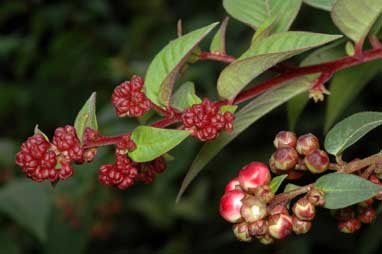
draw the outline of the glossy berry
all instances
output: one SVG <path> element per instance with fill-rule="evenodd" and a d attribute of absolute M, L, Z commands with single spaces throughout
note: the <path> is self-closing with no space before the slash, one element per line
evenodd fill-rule
<path fill-rule="evenodd" d="M 228 112 L 220 113 L 220 106 L 206 98 L 199 104 L 194 104 L 189 108 L 185 109 L 182 115 L 182 122 L 186 129 L 191 131 L 193 136 L 197 138 L 202 141 L 212 140 L 218 137 L 221 130 L 229 131 L 233 131 L 233 121 L 235 118 L 232 113 Z"/>
<path fill-rule="evenodd" d="M 118 116 L 118 117 L 122 117 L 126 116 L 131 117 L 139 117 L 149 110 L 151 106 L 151 102 L 147 98 L 142 90 L 144 83 L 144 79 L 138 76 L 133 76 L 130 81 L 126 81 L 116 87 L 113 92 L 112 97 L 112 102 Z"/>
<path fill-rule="evenodd" d="M 233 227 L 233 231 L 236 238 L 240 241 L 246 242 L 250 242 L 252 239 L 252 238 L 249 233 L 248 228 L 248 224 L 245 222 L 241 222 L 243 223 L 234 224 Z"/>
<path fill-rule="evenodd" d="M 233 223 L 239 222 L 242 218 L 240 211 L 240 210 L 242 206 L 242 200 L 245 196 L 244 192 L 240 190 L 231 190 L 233 191 L 226 192 L 222 197 L 220 201 L 219 211 L 221 216 L 227 221 Z"/>
<path fill-rule="evenodd" d="M 246 222 L 252 222 L 263 219 L 267 216 L 267 208 L 266 204 L 255 197 L 249 195 L 243 199 L 242 202 L 242 206 L 240 211 L 242 216 Z"/>
<path fill-rule="evenodd" d="M 309 221 L 300 220 L 300 219 L 295 216 L 292 216 L 293 232 L 297 234 L 304 234 L 310 231 L 311 227 L 312 227 L 312 223 Z"/>
<path fill-rule="evenodd" d="M 377 214 L 375 209 L 371 207 L 359 207 L 358 210 L 358 218 L 361 222 L 365 224 L 369 224 L 376 218 Z"/>
<path fill-rule="evenodd" d="M 356 218 L 353 218 L 345 221 L 342 221 L 338 223 L 338 228 L 341 232 L 346 233 L 353 233 L 361 228 L 361 224 L 360 220 Z"/>
<path fill-rule="evenodd" d="M 238 178 L 235 178 L 233 179 L 229 182 L 228 183 L 225 188 L 225 192 L 226 192 L 238 189 L 240 190 L 241 189 L 240 184 Z"/>
<path fill-rule="evenodd" d="M 312 220 L 315 216 L 315 206 L 311 203 L 305 198 L 301 198 L 293 205 L 292 210 L 294 214 L 298 219 L 308 221 Z"/>
<path fill-rule="evenodd" d="M 269 234 L 273 237 L 277 239 L 282 239 L 286 237 L 292 233 L 293 225 L 291 216 L 284 214 L 276 214 L 278 215 L 273 215 L 268 218 L 269 232 Z"/>
<path fill-rule="evenodd" d="M 280 131 L 276 136 L 273 143 L 276 148 L 289 147 L 294 148 L 296 147 L 297 139 L 296 134 L 292 132 L 286 131 Z"/>
<path fill-rule="evenodd" d="M 68 161 L 82 161 L 83 159 L 83 149 L 79 140 L 76 133 L 76 129 L 73 126 L 67 125 L 64 127 L 56 128 L 53 139 L 53 144 L 55 145 L 63 158 Z"/>
<path fill-rule="evenodd" d="M 243 190 L 247 191 L 251 189 L 255 190 L 254 189 L 260 186 L 265 185 L 270 183 L 271 177 L 270 172 L 268 168 L 265 164 L 258 162 L 252 162 L 241 169 L 238 177 L 240 185 Z"/>
<path fill-rule="evenodd" d="M 270 202 L 274 197 L 275 196 L 272 190 L 269 185 L 262 185 L 255 189 L 255 193 L 254 193 L 257 199 L 258 199 L 264 203 L 266 204 Z"/>
<path fill-rule="evenodd" d="M 327 153 L 321 150 L 316 150 L 309 154 L 305 157 L 304 162 L 306 166 L 311 173 L 317 174 L 325 172 L 328 168 L 330 162 Z"/>
<path fill-rule="evenodd" d="M 296 148 L 297 152 L 302 155 L 307 155 L 318 149 L 319 149 L 319 142 L 318 138 L 314 135 L 310 133 L 301 136 L 298 138 Z"/>
<path fill-rule="evenodd" d="M 264 236 L 268 231 L 268 221 L 265 219 L 261 219 L 263 220 L 258 220 L 248 224 L 248 229 L 251 236 L 257 237 Z"/>
<path fill-rule="evenodd" d="M 39 134 L 35 134 L 27 139 L 21 146 L 20 150 L 16 156 L 16 161 L 17 165 L 21 166 L 23 171 L 28 177 L 37 182 L 41 182 L 47 180 L 53 182 L 57 180 L 59 176 L 58 172 L 55 168 L 57 163 L 57 158 L 56 153 L 52 150 L 53 148 L 51 144 L 47 141 L 43 135 Z"/>
<path fill-rule="evenodd" d="M 278 148 L 273 154 L 271 158 L 274 161 L 270 164 L 274 165 L 275 169 L 280 170 L 289 170 L 294 168 L 298 162 L 299 160 L 299 156 L 295 149 L 290 147 L 281 147 L 283 148 Z"/>

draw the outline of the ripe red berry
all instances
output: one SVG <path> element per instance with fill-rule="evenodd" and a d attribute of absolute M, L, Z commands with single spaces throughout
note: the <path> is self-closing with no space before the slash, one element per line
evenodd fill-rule
<path fill-rule="evenodd" d="M 182 115 L 182 121 L 186 129 L 192 131 L 192 135 L 203 141 L 213 140 L 219 136 L 219 132 L 223 130 L 228 131 L 232 131 L 233 127 L 232 123 L 235 118 L 232 113 L 228 112 L 220 113 L 220 106 L 206 98 L 199 104 L 194 104 L 189 108 L 185 109 Z"/>
<path fill-rule="evenodd" d="M 376 218 L 377 214 L 375 209 L 371 207 L 358 207 L 358 214 L 359 212 L 358 218 L 361 222 L 365 224 L 369 224 Z"/>
<path fill-rule="evenodd" d="M 165 160 L 162 156 L 157 158 L 152 161 L 138 164 L 138 169 L 139 173 L 137 177 L 138 181 L 143 181 L 146 185 L 154 181 L 156 174 L 164 172 L 166 168 L 166 162 Z"/>
<path fill-rule="evenodd" d="M 356 218 L 353 218 L 346 221 L 340 221 L 338 224 L 338 228 L 341 232 L 346 233 L 353 233 L 361 228 L 361 224 L 360 220 Z"/>
<path fill-rule="evenodd" d="M 116 87 L 112 95 L 112 102 L 118 116 L 119 117 L 129 116 L 130 117 L 139 117 L 149 110 L 151 106 L 151 102 L 147 98 L 142 90 L 144 82 L 143 78 L 137 76 L 133 76 L 130 81 L 126 81 Z"/>
<path fill-rule="evenodd" d="M 289 170 L 294 168 L 298 162 L 299 158 L 298 154 L 294 148 L 288 147 L 281 147 L 283 148 L 278 148 L 273 154 L 271 158 L 272 162 L 271 165 L 274 165 L 275 169 L 280 170 Z"/>
<path fill-rule="evenodd" d="M 297 234 L 304 234 L 310 231 L 311 227 L 312 227 L 312 223 L 309 221 L 300 220 L 300 219 L 295 216 L 292 216 L 293 231 Z"/>
<path fill-rule="evenodd" d="M 69 125 L 64 126 L 66 127 L 61 127 L 56 129 L 54 135 L 53 139 L 53 143 L 57 148 L 63 158 L 68 161 L 76 161 L 81 162 L 83 159 L 83 149 L 81 145 L 80 141 L 77 136 L 76 131 L 74 127 Z"/>
<path fill-rule="evenodd" d="M 246 166 L 241 169 L 238 177 L 240 185 L 242 189 L 247 191 L 251 189 L 255 190 L 254 189 L 260 186 L 265 185 L 270 183 L 271 177 L 270 172 L 268 168 L 265 164 L 258 162 L 252 162 Z"/>
<path fill-rule="evenodd" d="M 235 178 L 233 179 L 229 182 L 228 183 L 225 188 L 225 192 L 228 192 L 229 191 L 238 189 L 241 190 L 240 184 L 238 178 Z"/>
<path fill-rule="evenodd" d="M 325 172 L 328 168 L 330 162 L 327 153 L 321 150 L 316 150 L 309 154 L 305 157 L 304 162 L 306 166 L 311 173 L 317 174 Z"/>
<path fill-rule="evenodd" d="M 249 233 L 248 226 L 249 225 L 245 222 L 241 222 L 243 223 L 238 223 L 233 225 L 233 231 L 236 238 L 240 241 L 246 242 L 250 242 L 252 239 L 252 238 Z"/>
<path fill-rule="evenodd" d="M 116 148 L 116 153 L 121 155 L 126 154 L 128 153 L 126 152 L 130 152 L 136 149 L 136 145 L 132 139 L 131 140 L 131 135 L 123 135 L 121 139 L 116 145 L 117 149 Z"/>
<path fill-rule="evenodd" d="M 298 138 L 296 148 L 297 152 L 302 155 L 307 155 L 318 149 L 319 149 L 319 142 L 318 138 L 314 135 L 310 133 L 303 135 Z"/>
<path fill-rule="evenodd" d="M 277 239 L 282 239 L 286 237 L 292 233 L 293 225 L 291 216 L 284 214 L 276 214 L 278 215 L 273 215 L 268 218 L 269 232 L 269 234 L 273 237 Z"/>
<path fill-rule="evenodd" d="M 242 206 L 242 200 L 245 196 L 244 192 L 240 190 L 231 190 L 233 191 L 226 192 L 222 197 L 220 201 L 219 211 L 221 216 L 227 221 L 232 223 L 236 223 L 240 221 L 242 218 L 240 211 L 240 210 Z"/>
<path fill-rule="evenodd" d="M 301 220 L 308 221 L 312 220 L 315 216 L 315 206 L 311 203 L 305 198 L 301 198 L 293 205 L 292 210 L 294 214 L 297 218 Z"/>
<path fill-rule="evenodd" d="M 296 147 L 297 139 L 296 134 L 292 132 L 288 131 L 280 131 L 276 136 L 273 143 L 276 148 L 287 147 L 295 148 Z"/>
<path fill-rule="evenodd" d="M 245 221 L 250 223 L 265 218 L 267 215 L 267 208 L 266 204 L 255 197 L 249 195 L 243 199 L 242 202 L 242 206 L 240 212 Z"/>

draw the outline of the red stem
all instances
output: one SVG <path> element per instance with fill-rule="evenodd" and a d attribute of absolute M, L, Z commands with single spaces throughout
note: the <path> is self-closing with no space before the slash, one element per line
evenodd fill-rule
<path fill-rule="evenodd" d="M 199 54 L 199 58 L 202 60 L 213 60 L 228 63 L 230 63 L 236 60 L 236 58 L 228 55 L 222 54 L 213 53 L 207 52 L 202 52 Z"/>

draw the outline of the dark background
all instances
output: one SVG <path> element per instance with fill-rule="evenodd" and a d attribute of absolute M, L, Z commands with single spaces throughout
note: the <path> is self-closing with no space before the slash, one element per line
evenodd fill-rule
<path fill-rule="evenodd" d="M 233 237 L 229 225 L 218 215 L 218 203 L 226 182 L 237 174 L 239 168 L 253 160 L 267 161 L 272 151 L 272 140 L 277 131 L 288 128 L 286 108 L 282 107 L 263 118 L 242 134 L 214 159 L 193 183 L 179 204 L 175 204 L 175 198 L 183 178 L 200 146 L 195 140 L 189 139 L 170 153 L 177 159 L 170 163 L 168 169 L 151 185 L 138 184 L 125 191 L 117 191 L 98 184 L 97 171 L 100 165 L 113 161 L 111 148 L 99 149 L 95 163 L 77 167 L 75 176 L 52 190 L 48 183 L 38 184 L 24 178 L 20 169 L 14 165 L 14 157 L 21 142 L 32 134 L 35 123 L 50 136 L 56 127 L 73 123 L 76 114 L 92 91 L 97 91 L 98 116 L 101 132 L 108 134 L 115 134 L 131 130 L 138 123 L 134 120 L 117 119 L 111 106 L 110 97 L 114 87 L 133 74 L 144 75 L 149 62 L 164 45 L 176 36 L 176 20 L 182 18 L 185 32 L 221 19 L 226 15 L 220 0 L 208 1 L 204 0 L 184 1 L 156 0 L 27 1 L 3 0 L 0 4 L 0 237 L 0 253 L 207 253 L 323 253 L 381 253 L 382 230 L 380 214 L 374 225 L 364 227 L 354 235 L 345 235 L 336 231 L 336 223 L 328 211 L 321 209 L 311 232 L 303 236 L 293 236 L 265 248 L 258 243 L 239 243 Z M 215 83 L 223 63 L 201 62 L 192 66 L 184 79 L 196 81 L 198 95 L 216 97 Z M 304 5 L 292 29 L 330 33 L 337 33 L 328 13 Z M 363 110 L 381 110 L 381 75 L 378 75 L 346 110 L 343 116 Z M 310 103 L 298 122 L 297 133 L 314 132 L 322 138 L 324 103 Z M 252 30 L 232 18 L 228 28 L 228 52 L 237 56 L 249 45 Z M 361 157 L 378 151 L 381 143 L 380 129 L 370 134 L 349 152 L 348 157 Z M 210 37 L 204 45 L 207 50 Z"/>

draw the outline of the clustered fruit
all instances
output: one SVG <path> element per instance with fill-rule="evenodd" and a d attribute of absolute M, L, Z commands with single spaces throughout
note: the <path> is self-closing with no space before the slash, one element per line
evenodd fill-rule
<path fill-rule="evenodd" d="M 324 151 L 319 149 L 319 141 L 317 137 L 311 133 L 305 134 L 297 138 L 295 133 L 287 131 L 280 131 L 276 136 L 274 140 L 274 146 L 276 147 L 276 151 L 272 155 L 269 162 L 272 172 L 276 174 L 288 174 L 288 178 L 293 180 L 302 177 L 304 171 L 308 170 L 312 173 L 317 174 L 325 172 L 328 168 L 330 162 L 327 153 Z"/>
<path fill-rule="evenodd" d="M 213 102 L 206 98 L 199 104 L 195 104 L 190 107 L 184 110 L 182 114 L 182 122 L 186 129 L 192 131 L 192 135 L 196 137 L 202 141 L 207 141 L 215 139 L 219 136 L 219 132 L 223 130 L 229 132 L 233 130 L 233 125 L 234 115 L 230 112 L 224 112 L 224 113 L 220 111 L 221 107 L 218 103 Z"/>
<path fill-rule="evenodd" d="M 146 96 L 143 91 L 144 79 L 138 76 L 133 76 L 130 81 L 126 81 L 116 87 L 112 95 L 112 102 L 115 108 L 117 115 L 120 117 L 128 116 L 129 117 L 140 117 L 151 108 L 151 103 Z"/>
<path fill-rule="evenodd" d="M 226 186 L 224 195 L 221 197 L 219 210 L 222 217 L 227 221 L 234 224 L 233 231 L 236 237 L 241 241 L 248 242 L 257 239 L 264 244 L 268 244 L 272 243 L 277 239 L 283 239 L 293 232 L 297 234 L 307 233 L 311 227 L 311 222 L 315 215 L 315 207 L 324 205 L 324 196 L 322 192 L 312 188 L 306 195 L 295 202 L 291 209 L 292 215 L 288 209 L 288 204 L 284 202 L 277 204 L 271 203 L 274 198 L 274 194 L 269 186 L 271 179 L 271 175 L 268 168 L 265 164 L 258 162 L 252 162 L 240 170 L 238 177 L 231 180 Z"/>

